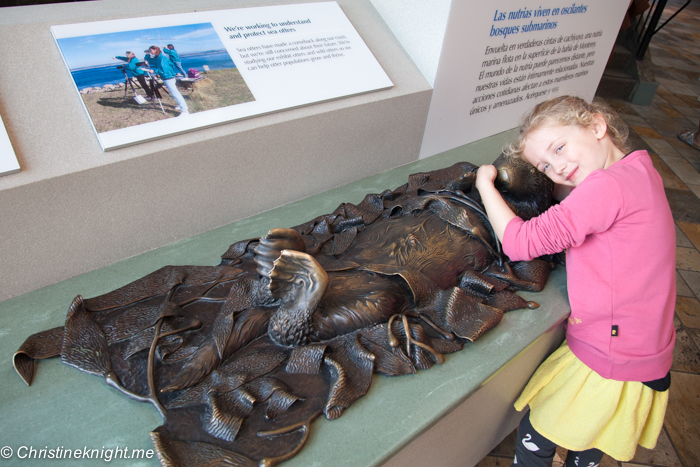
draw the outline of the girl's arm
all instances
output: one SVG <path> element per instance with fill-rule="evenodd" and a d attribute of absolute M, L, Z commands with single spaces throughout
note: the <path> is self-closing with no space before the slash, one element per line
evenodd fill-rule
<path fill-rule="evenodd" d="M 506 226 L 513 218 L 517 217 L 503 199 L 494 185 L 494 181 L 497 175 L 497 169 L 492 165 L 482 165 L 477 172 L 476 187 L 480 194 L 489 219 L 496 234 L 499 240 L 503 241 Z"/>

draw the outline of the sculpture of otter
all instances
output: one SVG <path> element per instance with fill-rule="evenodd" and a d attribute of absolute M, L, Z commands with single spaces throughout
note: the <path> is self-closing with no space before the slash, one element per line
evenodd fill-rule
<path fill-rule="evenodd" d="M 64 363 L 105 378 L 107 383 L 136 400 L 152 402 L 166 421 L 150 435 L 163 465 L 202 465 L 213 459 L 233 465 L 273 465 L 294 455 L 304 444 L 311 422 L 320 413 L 333 420 L 369 389 L 373 371 L 391 376 L 412 373 L 444 361 L 444 354 L 455 352 L 497 324 L 505 311 L 536 305 L 517 296 L 513 290 L 541 291 L 551 268 L 545 260 L 511 264 L 503 254 L 473 187 L 476 167 L 464 162 L 448 168 L 410 176 L 407 184 L 392 191 L 367 196 L 360 205 L 343 204 L 335 211 L 290 229 L 272 229 L 265 238 L 240 241 L 230 247 L 219 266 L 168 266 L 108 294 L 89 299 L 75 297 L 64 326 L 30 336 L 12 358 L 16 371 L 30 385 L 36 360 L 60 355 Z M 543 175 L 517 160 L 500 157 L 495 163 L 500 172 L 497 185 L 512 208 L 526 219 L 548 209 L 554 185 Z"/>

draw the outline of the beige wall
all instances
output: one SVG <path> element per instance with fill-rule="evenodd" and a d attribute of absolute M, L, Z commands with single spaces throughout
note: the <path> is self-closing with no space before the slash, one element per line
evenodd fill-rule
<path fill-rule="evenodd" d="M 98 1 L 5 8 L 0 19 L 0 56 L 5 57 L 0 72 L 0 112 L 23 171 L 0 179 L 0 301 L 16 296 L 149 250 L 388 169 L 417 160 L 432 90 L 368 0 L 338 0 L 339 4 L 393 82 L 394 88 L 235 122 L 103 153 L 50 32 L 50 25 L 193 11 L 193 3 L 185 0 L 104 0 Z M 300 2 L 197 0 L 196 11 Z"/>

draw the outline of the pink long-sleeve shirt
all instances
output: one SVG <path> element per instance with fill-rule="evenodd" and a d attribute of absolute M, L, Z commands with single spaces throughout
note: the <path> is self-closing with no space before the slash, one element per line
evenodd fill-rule
<path fill-rule="evenodd" d="M 507 224 L 503 241 L 504 252 L 513 260 L 528 260 L 546 254 L 553 254 L 567 249 L 566 260 L 568 294 L 572 311 L 568 320 L 567 339 L 571 351 L 584 363 L 605 378 L 624 381 L 650 381 L 664 377 L 671 367 L 675 335 L 673 320 L 676 293 L 675 274 L 675 228 L 661 179 L 646 151 L 635 151 L 606 169 L 594 171 L 560 203 L 538 217 L 526 222 L 516 217 Z"/>

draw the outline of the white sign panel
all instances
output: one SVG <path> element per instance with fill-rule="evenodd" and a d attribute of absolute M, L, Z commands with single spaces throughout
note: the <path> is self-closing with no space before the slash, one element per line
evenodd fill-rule
<path fill-rule="evenodd" d="M 51 29 L 104 150 L 230 121 L 309 104 L 392 87 L 392 83 L 336 2 L 325 2 L 202 12 L 55 26 Z M 169 73 L 176 74 L 174 81 L 166 79 Z"/>
<path fill-rule="evenodd" d="M 19 172 L 20 171 L 20 167 L 3 122 L 0 116 L 0 175 L 7 175 Z"/>
<path fill-rule="evenodd" d="M 533 3 L 511 0 L 500 0 L 491 2 L 453 2 L 444 42 L 420 157 L 424 158 L 503 131 L 517 126 L 522 115 L 537 103 L 561 95 L 576 95 L 590 101 L 595 93 L 629 4 L 629 0 L 548 1 Z"/>

